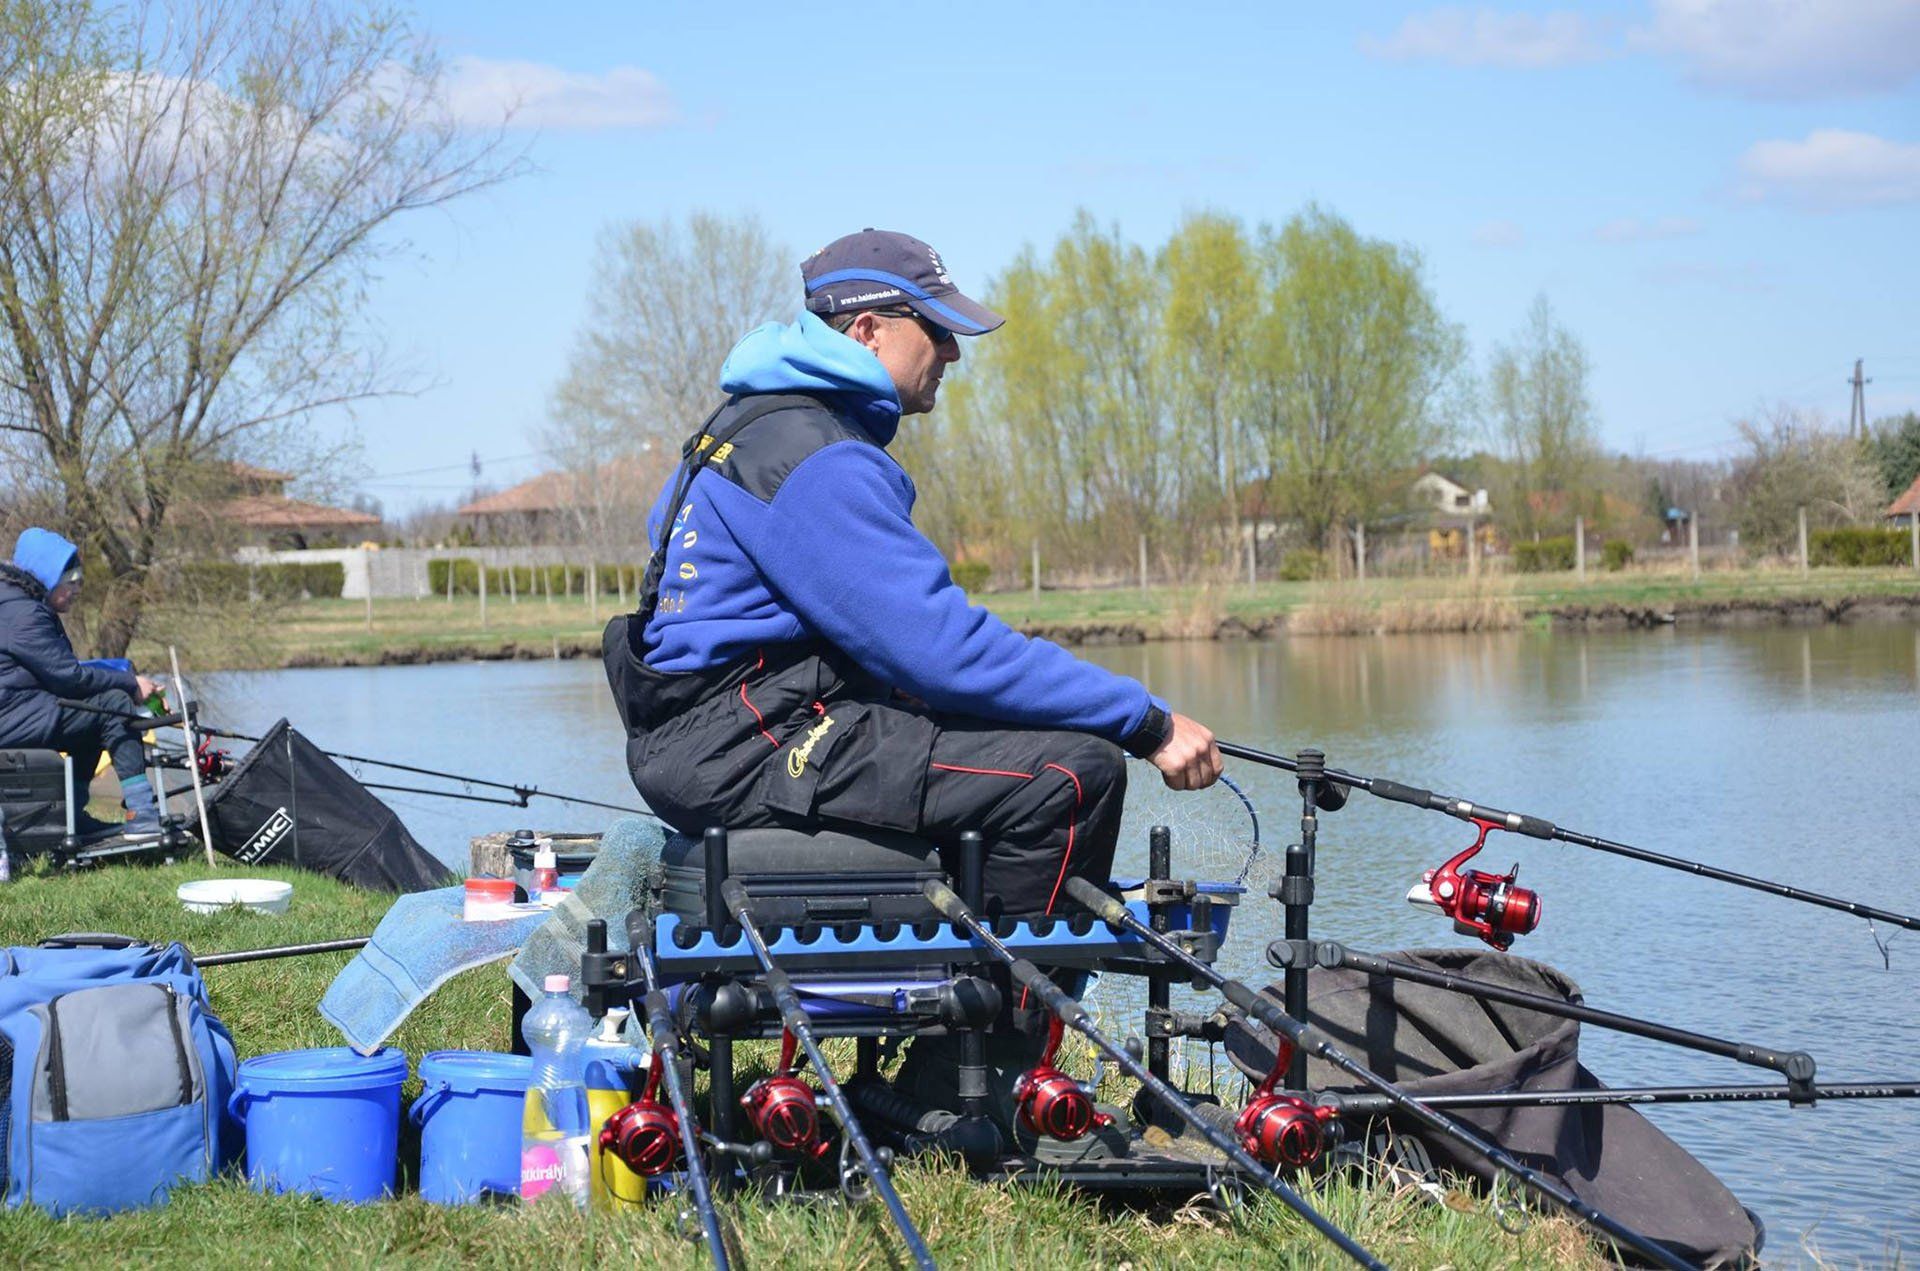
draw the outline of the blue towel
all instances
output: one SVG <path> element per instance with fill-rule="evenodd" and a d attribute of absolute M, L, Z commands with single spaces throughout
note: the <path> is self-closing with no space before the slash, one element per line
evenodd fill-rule
<path fill-rule="evenodd" d="M 456 886 L 400 896 L 382 919 L 370 941 L 335 977 L 319 1006 L 320 1015 L 339 1030 L 348 1044 L 365 1055 L 374 1052 L 424 999 L 455 974 L 514 954 L 551 915 L 542 909 L 499 921 L 464 922 L 464 888 Z"/>

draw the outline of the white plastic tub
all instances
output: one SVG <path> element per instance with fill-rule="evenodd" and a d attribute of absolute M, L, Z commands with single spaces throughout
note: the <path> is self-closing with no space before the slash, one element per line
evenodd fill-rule
<path fill-rule="evenodd" d="M 293 891 L 293 884 L 265 879 L 236 878 L 200 880 L 181 884 L 175 893 L 185 909 L 192 913 L 212 914 L 237 905 L 260 913 L 281 914 L 288 909 Z"/>

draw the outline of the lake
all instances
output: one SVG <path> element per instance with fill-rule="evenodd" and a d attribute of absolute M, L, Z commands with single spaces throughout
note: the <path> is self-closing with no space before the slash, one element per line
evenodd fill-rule
<path fill-rule="evenodd" d="M 1563 827 L 1908 913 L 1920 912 L 1920 630 L 1881 625 L 1739 631 L 1336 638 L 1250 643 L 1174 643 L 1091 649 L 1088 657 L 1135 677 L 1227 739 L 1286 753 L 1314 744 L 1337 766 L 1544 817 Z M 1543 894 L 1543 924 L 1513 951 L 1558 966 L 1582 987 L 1590 1004 L 1732 1039 L 1815 1054 L 1823 1082 L 1920 1079 L 1920 938 L 1833 912 L 1566 845 L 1496 834 L 1474 865 L 1497 872 L 1518 860 L 1521 883 Z M 209 675 L 198 686 L 216 723 L 255 733 L 283 714 L 322 747 L 626 805 L 639 803 L 623 768 L 621 737 L 597 662 L 465 664 Z M 1723 1177 L 1768 1226 L 1767 1261 L 1785 1266 L 1821 1257 L 1882 1262 L 1920 1245 L 1920 1103 L 1855 1101 L 1794 1110 L 1783 1104 L 1649 1108 L 1651 1118 Z M 1406 889 L 1473 839 L 1465 823 L 1356 793 L 1346 810 L 1322 816 L 1314 934 L 1370 951 L 1462 943 L 1441 917 L 1406 905 Z M 1233 877 L 1252 845 L 1247 809 L 1226 788 L 1175 796 L 1135 764 L 1120 869 L 1143 873 L 1147 825 L 1174 827 L 1176 871 Z M 614 814 L 537 799 L 532 810 L 384 792 L 416 837 L 447 862 L 464 868 L 469 837 L 499 828 L 598 829 Z M 1765 1070 L 1586 1027 L 1581 1058 L 1609 1085 L 1769 1081 Z M 1264 882 L 1298 824 L 1299 799 L 1281 773 L 1236 762 L 1228 768 L 1259 813 L 1265 848 L 1251 877 Z M 1264 943 L 1281 933 L 1281 909 L 1254 890 L 1224 954 L 1231 971 L 1265 984 Z M 363 771 L 366 779 L 423 785 L 416 777 Z"/>

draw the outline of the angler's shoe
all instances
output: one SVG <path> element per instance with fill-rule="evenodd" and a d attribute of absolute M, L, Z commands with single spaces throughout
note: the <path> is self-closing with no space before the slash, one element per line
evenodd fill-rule
<path fill-rule="evenodd" d="M 152 843 L 158 843 L 164 836 L 164 829 L 157 815 L 137 815 L 118 830 L 122 842 L 130 845 Z"/>

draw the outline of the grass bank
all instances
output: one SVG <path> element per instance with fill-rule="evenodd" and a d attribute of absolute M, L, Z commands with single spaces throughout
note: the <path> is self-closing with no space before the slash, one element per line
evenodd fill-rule
<path fill-rule="evenodd" d="M 1452 577 L 1400 578 L 1357 583 L 1215 581 L 1165 587 L 986 592 L 978 599 L 1016 627 L 1068 643 L 1255 636 L 1494 630 L 1526 625 L 1654 626 L 1670 621 L 1740 625 L 1838 620 L 1873 612 L 1920 616 L 1920 576 L 1910 569 L 1823 569 L 1803 574 L 1791 569 L 1714 570 L 1695 579 L 1685 570 L 1635 569 L 1578 580 L 1571 574 L 1506 575 L 1476 583 Z M 489 600 L 484 615 L 475 596 L 374 601 L 312 600 L 289 605 L 241 645 L 209 631 L 195 659 L 206 670 L 597 656 L 602 625 L 619 608 L 611 598 L 592 608 L 581 598 Z M 164 650 L 136 646 L 135 656 L 148 665 L 164 665 Z"/>
<path fill-rule="evenodd" d="M 178 1191 L 166 1207 L 104 1219 L 56 1221 L 34 1211 L 0 1212 L 0 1266 L 104 1265 L 153 1267 L 368 1266 L 386 1264 L 519 1267 L 533 1263 L 703 1266 L 703 1251 L 677 1234 L 666 1206 L 582 1216 L 560 1202 L 527 1207 L 440 1209 L 412 1196 L 360 1207 L 336 1207 L 305 1197 L 257 1195 L 235 1178 Z M 1329 1267 L 1350 1265 L 1279 1204 L 1262 1201 L 1232 1220 L 1199 1208 L 1150 1213 L 1104 1206 L 1062 1188 L 981 1187 L 950 1163 L 913 1162 L 899 1170 L 900 1192 L 939 1261 L 953 1267 Z M 153 940 L 179 939 L 201 953 L 367 934 L 390 899 L 296 871 L 255 871 L 295 883 L 294 905 L 286 916 L 184 914 L 172 896 L 179 883 L 207 875 L 202 863 L 57 876 L 30 873 L 0 893 L 0 944 L 25 944 L 67 930 L 112 930 Z M 1312 1197 L 1325 1213 L 1392 1265 L 1472 1268 L 1606 1265 L 1576 1229 L 1563 1221 L 1542 1219 L 1514 1237 L 1464 1196 L 1438 1207 L 1415 1191 L 1334 1183 Z M 744 1199 L 725 1206 L 738 1265 L 897 1266 L 900 1249 L 877 1206 L 767 1204 Z M 214 1008 L 233 1030 L 241 1055 L 339 1042 L 314 1007 L 347 954 L 210 968 L 205 972 Z M 508 1029 L 507 978 L 497 965 L 465 973 L 438 990 L 391 1039 L 413 1058 L 438 1048 L 501 1049 Z"/>

